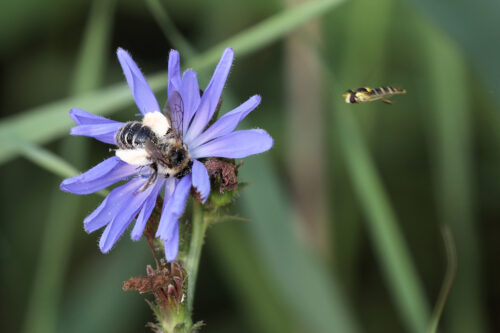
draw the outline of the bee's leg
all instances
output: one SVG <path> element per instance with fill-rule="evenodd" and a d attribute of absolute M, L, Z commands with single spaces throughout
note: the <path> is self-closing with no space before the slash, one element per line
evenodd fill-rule
<path fill-rule="evenodd" d="M 382 101 L 387 104 L 392 104 L 394 103 L 390 100 L 385 98 L 382 98 Z"/>
<path fill-rule="evenodd" d="M 153 172 L 151 175 L 148 179 L 144 186 L 139 190 L 139 192 L 143 192 L 145 190 L 150 186 L 156 181 L 158 175 L 158 171 L 156 163 L 151 164 L 151 166 L 153 170 Z"/>

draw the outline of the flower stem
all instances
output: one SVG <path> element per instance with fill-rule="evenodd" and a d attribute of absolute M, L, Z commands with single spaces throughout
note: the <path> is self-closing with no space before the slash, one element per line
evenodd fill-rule
<path fill-rule="evenodd" d="M 203 209 L 201 203 L 193 199 L 193 207 L 192 230 L 189 252 L 185 264 L 185 268 L 188 276 L 187 297 L 187 308 L 190 314 L 192 314 L 194 296 L 199 263 L 206 230 L 208 225 L 207 219 L 204 218 Z"/>

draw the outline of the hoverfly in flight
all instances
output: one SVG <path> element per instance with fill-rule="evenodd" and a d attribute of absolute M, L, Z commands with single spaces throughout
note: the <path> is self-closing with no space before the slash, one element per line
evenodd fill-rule
<path fill-rule="evenodd" d="M 361 87 L 353 91 L 350 89 L 342 95 L 347 103 L 357 104 L 371 101 L 382 100 L 384 103 L 391 104 L 393 103 L 388 99 L 397 94 L 405 94 L 407 90 L 392 87 L 391 86 L 387 86 L 381 87 L 375 89 L 367 87 Z"/>

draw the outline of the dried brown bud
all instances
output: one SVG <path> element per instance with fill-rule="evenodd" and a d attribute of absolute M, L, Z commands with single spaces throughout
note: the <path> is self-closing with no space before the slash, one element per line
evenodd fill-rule
<path fill-rule="evenodd" d="M 160 272 L 153 275 L 148 276 L 144 277 L 135 277 L 131 278 L 123 283 L 123 291 L 133 290 L 137 290 L 142 294 L 155 291 L 156 290 L 163 287 L 169 283 L 170 277 L 167 272 Z"/>
<path fill-rule="evenodd" d="M 171 306 L 182 303 L 183 299 L 185 279 L 185 273 L 181 266 L 177 262 L 173 262 L 168 265 L 164 263 L 161 265 L 161 269 L 154 270 L 149 264 L 146 269 L 148 276 L 140 277 L 133 277 L 123 283 L 123 291 L 136 290 L 142 294 L 150 292 L 155 296 L 156 303 L 161 306 Z"/>
<path fill-rule="evenodd" d="M 211 158 L 206 161 L 204 165 L 207 169 L 208 173 L 210 177 L 215 177 L 219 178 L 221 183 L 220 185 L 219 192 L 223 193 L 226 189 L 230 191 L 237 189 L 238 185 L 238 181 L 236 173 L 237 169 L 240 165 L 236 166 L 232 163 L 229 163 L 219 159 Z"/>

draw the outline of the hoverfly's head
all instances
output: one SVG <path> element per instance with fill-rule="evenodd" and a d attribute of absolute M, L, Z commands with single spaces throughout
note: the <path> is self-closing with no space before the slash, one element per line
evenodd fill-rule
<path fill-rule="evenodd" d="M 343 95 L 344 98 L 346 103 L 351 103 L 355 104 L 359 103 L 359 100 L 356 94 L 353 90 L 350 89 L 345 93 Z"/>

